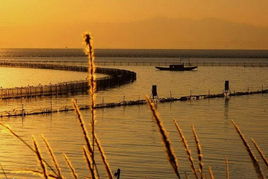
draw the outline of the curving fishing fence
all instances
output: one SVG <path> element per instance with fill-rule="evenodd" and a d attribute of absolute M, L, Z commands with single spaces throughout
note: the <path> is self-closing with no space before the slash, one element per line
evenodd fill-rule
<path fill-rule="evenodd" d="M 44 85 L 32 86 L 21 87 L 9 88 L 0 88 L 0 99 L 23 98 L 29 97 L 46 96 L 57 95 L 74 94 L 80 92 L 87 92 L 89 88 L 88 81 L 86 80 L 82 80 L 78 81 L 74 81 L 66 82 L 55 84 Z M 97 90 L 103 90 L 134 82 L 136 79 L 136 73 L 131 71 L 119 69 L 108 68 L 104 68 L 96 67 L 96 73 L 104 74 L 109 77 L 98 78 L 96 81 Z M 69 71 L 87 72 L 88 68 L 84 66 L 74 66 L 51 64 L 27 63 L 22 63 L 4 62 L 0 62 L 0 66 L 13 67 L 33 68 L 42 69 L 62 70 Z"/>

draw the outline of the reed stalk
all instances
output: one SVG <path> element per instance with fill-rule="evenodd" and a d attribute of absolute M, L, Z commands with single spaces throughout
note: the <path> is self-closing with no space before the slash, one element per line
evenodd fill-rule
<path fill-rule="evenodd" d="M 265 155 L 264 156 L 264 152 L 262 150 L 253 138 L 251 138 L 251 140 L 257 150 L 260 155 L 266 166 L 267 168 L 268 166 L 268 161 Z"/>
<path fill-rule="evenodd" d="M 42 135 L 43 136 L 41 136 L 46 146 L 47 150 L 49 153 L 56 169 L 58 174 L 58 178 L 61 179 L 63 179 L 64 178 L 61 172 L 61 170 L 59 166 L 58 162 L 55 155 L 54 154 L 53 150 L 50 145 L 46 138 Z"/>
<path fill-rule="evenodd" d="M 174 120 L 174 122 L 180 137 L 185 149 L 185 151 L 188 157 L 189 163 L 190 161 L 190 166 L 195 177 L 196 179 L 200 178 L 198 176 L 195 168 L 193 159 L 190 148 L 189 148 L 186 138 L 185 138 L 182 130 L 179 125 L 177 121 Z"/>
<path fill-rule="evenodd" d="M 74 167 L 73 166 L 71 162 L 65 153 L 64 155 L 63 153 L 66 162 L 69 168 L 70 169 L 74 179 L 78 179 L 78 176 L 76 172 Z"/>
<path fill-rule="evenodd" d="M 91 160 L 92 159 L 89 155 L 87 150 L 84 146 L 83 148 L 83 153 L 86 160 L 86 162 L 88 166 L 89 172 L 90 170 L 91 177 L 92 179 L 96 179 L 97 177 L 95 174 L 93 166 L 92 167 L 93 164 Z"/>
<path fill-rule="evenodd" d="M 109 179 L 113 179 L 113 175 L 108 162 L 106 156 L 102 147 L 100 141 L 96 135 L 95 133 L 95 141 L 101 155 L 102 160 L 106 170 L 107 175 Z"/>
<path fill-rule="evenodd" d="M 226 174 L 226 179 L 230 179 L 230 175 L 229 162 L 227 158 L 225 158 Z"/>
<path fill-rule="evenodd" d="M 34 153 L 36 154 L 36 150 L 30 145 L 21 137 L 18 135 L 9 127 L 0 122 L 0 125 L 3 127 L 11 134 L 19 140 L 25 145 Z M 54 174 L 57 175 L 57 173 L 53 168 L 46 160 L 42 159 L 43 161 Z"/>
<path fill-rule="evenodd" d="M 46 167 L 43 161 L 41 153 L 37 143 L 34 137 L 32 138 L 34 146 L 36 151 L 36 155 L 40 165 L 42 169 L 43 175 L 44 178 L 47 179 L 48 179 L 48 176 Z"/>
<path fill-rule="evenodd" d="M 204 165 L 203 160 L 203 155 L 200 141 L 196 131 L 194 125 L 192 127 L 192 131 L 193 133 L 196 146 L 198 158 L 199 163 L 199 167 L 201 178 L 202 179 L 203 177 L 203 169 Z"/>
<path fill-rule="evenodd" d="M 210 177 L 210 179 L 215 179 L 213 172 L 211 167 L 209 165 L 208 169 Z"/>
<path fill-rule="evenodd" d="M 250 157 L 256 173 L 259 179 L 264 179 L 264 176 L 262 172 L 261 168 L 259 164 L 250 147 L 244 136 L 244 135 L 241 131 L 238 125 L 232 120 L 232 124 L 234 125 L 235 129 L 243 143 L 243 144 L 245 147 Z"/>
<path fill-rule="evenodd" d="M 8 178 L 4 169 L 1 163 L 0 162 L 1 169 L 5 177 L 5 179 L 9 179 Z"/>
<path fill-rule="evenodd" d="M 188 179 L 188 175 L 186 171 L 184 172 L 185 178 L 186 179 Z"/>
<path fill-rule="evenodd" d="M 94 136 L 95 132 L 95 108 L 96 90 L 96 79 L 95 72 L 96 68 L 94 60 L 94 56 L 93 43 L 92 37 L 89 33 L 85 33 L 84 35 L 85 51 L 88 56 L 88 75 L 89 85 L 90 103 L 91 119 L 92 137 L 92 148 L 93 152 L 91 158 L 92 156 L 93 165 L 94 163 L 95 165 L 94 154 L 94 150 L 95 140 Z M 94 165 L 93 166 L 94 169 Z"/>
<path fill-rule="evenodd" d="M 162 138 L 163 143 L 165 147 L 167 156 L 170 163 L 177 177 L 180 179 L 180 176 L 178 168 L 178 164 L 177 159 L 175 155 L 172 147 L 167 132 L 164 127 L 161 120 L 159 115 L 157 111 L 153 102 L 147 97 L 146 96 L 146 100 L 152 112 L 153 117 L 155 120 Z"/>
<path fill-rule="evenodd" d="M 83 117 L 77 104 L 76 100 L 73 99 L 72 101 L 74 110 L 75 110 L 76 115 L 77 113 L 77 118 L 79 122 L 83 133 L 84 139 L 85 139 L 87 148 L 90 153 L 91 157 L 93 152 L 92 146 L 90 140 L 90 139 L 87 128 L 86 128 Z"/>

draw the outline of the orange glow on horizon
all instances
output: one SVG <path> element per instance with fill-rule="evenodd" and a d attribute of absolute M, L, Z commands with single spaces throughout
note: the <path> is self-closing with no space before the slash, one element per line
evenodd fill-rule
<path fill-rule="evenodd" d="M 0 48 L 8 48 L 13 47 L 26 48 L 59 48 L 70 47 L 81 48 L 81 42 L 80 35 L 85 31 L 89 31 L 93 33 L 96 39 L 96 47 L 99 48 L 254 48 L 268 48 L 268 41 L 267 37 L 268 31 L 268 14 L 266 8 L 268 5 L 268 1 L 263 0 L 253 1 L 248 1 L 240 0 L 227 2 L 223 0 L 213 1 L 209 0 L 201 1 L 154 0 L 130 0 L 126 1 L 120 0 L 109 0 L 87 1 L 82 0 L 72 1 L 65 1 L 61 0 L 55 1 L 50 0 L 46 1 L 30 0 L 24 1 L 18 0 L 0 1 Z M 164 35 L 167 37 L 160 37 Z"/>

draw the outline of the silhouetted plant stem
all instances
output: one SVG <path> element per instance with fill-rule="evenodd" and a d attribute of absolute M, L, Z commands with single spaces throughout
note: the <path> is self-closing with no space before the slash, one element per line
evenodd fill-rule
<path fill-rule="evenodd" d="M 211 167 L 210 166 L 208 167 L 210 178 L 211 179 L 215 179 L 214 176 L 213 172 Z"/>
<path fill-rule="evenodd" d="M 95 71 L 96 69 L 94 61 L 94 54 L 92 37 L 89 33 L 85 33 L 84 35 L 85 49 L 86 53 L 88 56 L 88 75 L 89 85 L 90 103 L 91 119 L 92 137 L 92 150 L 93 152 L 91 156 L 92 157 L 93 167 L 93 169 L 95 165 L 94 154 L 94 150 L 95 140 L 94 136 L 95 132 L 95 101 L 96 93 L 95 95 L 96 89 L 96 84 Z"/>
<path fill-rule="evenodd" d="M 160 133 L 162 137 L 162 140 L 166 149 L 166 154 L 167 152 L 168 159 L 177 177 L 180 179 L 180 175 L 178 169 L 178 165 L 176 157 L 171 146 L 171 143 L 169 139 L 166 131 L 160 119 L 160 117 L 157 111 L 156 110 L 154 103 L 147 97 L 146 96 L 146 100 L 152 112 L 154 118 L 158 127 Z"/>
<path fill-rule="evenodd" d="M 201 178 L 202 179 L 203 177 L 203 169 L 204 165 L 203 160 L 203 155 L 201 146 L 200 141 L 195 129 L 194 124 L 192 127 L 192 131 L 193 133 L 196 146 L 198 158 L 199 163 L 199 167 Z"/>
<path fill-rule="evenodd" d="M 8 130 L 8 132 L 18 139 L 25 145 L 33 152 L 36 154 L 36 150 L 30 145 L 22 138 L 18 135 L 9 127 L 0 122 L 0 125 L 6 129 Z M 57 174 L 57 173 L 46 160 L 42 159 L 43 161 L 56 176 Z"/>
<path fill-rule="evenodd" d="M 264 152 L 262 150 L 253 138 L 251 138 L 251 140 L 257 150 L 260 155 L 266 166 L 267 168 L 268 166 L 268 161 L 265 155 L 264 156 Z"/>
<path fill-rule="evenodd" d="M 44 163 L 43 162 L 42 156 L 40 150 L 36 141 L 34 137 L 33 136 L 33 140 L 32 138 L 34 146 L 36 151 L 36 155 L 40 165 L 42 169 L 44 178 L 47 179 L 48 179 L 48 176 L 46 167 Z"/>
<path fill-rule="evenodd" d="M 264 179 L 264 176 L 262 172 L 259 164 L 250 147 L 243 134 L 237 124 L 232 120 L 232 122 L 237 132 L 245 147 L 251 159 L 253 165 L 255 169 L 257 175 L 259 179 Z"/>
<path fill-rule="evenodd" d="M 72 103 L 73 101 L 73 106 L 75 110 L 75 112 L 77 115 L 77 117 L 81 127 L 85 141 L 86 141 L 86 145 L 91 157 L 91 159 L 92 163 L 94 163 L 90 166 L 96 165 L 95 166 L 94 168 L 96 169 L 96 171 L 98 175 L 98 171 L 97 168 L 96 163 L 92 161 L 92 160 L 94 160 L 93 156 L 92 158 L 93 151 L 90 141 L 90 140 L 89 136 L 88 131 L 84 123 L 84 121 L 83 117 L 75 100 L 73 98 Z"/>
<path fill-rule="evenodd" d="M 78 179 L 78 176 L 76 172 L 74 167 L 73 166 L 71 162 L 65 153 L 64 156 L 66 162 L 68 166 L 71 171 L 72 175 L 73 175 L 74 179 Z"/>
<path fill-rule="evenodd" d="M 190 166 L 194 175 L 195 175 L 195 178 L 197 179 L 199 178 L 196 171 L 194 164 L 193 158 L 186 139 L 184 136 L 183 132 L 179 125 L 177 121 L 174 120 L 174 122 L 180 137 L 185 149 L 185 151 L 188 157 L 189 163 L 190 161 Z"/>
<path fill-rule="evenodd" d="M 5 177 L 5 179 L 9 179 L 8 178 L 4 169 L 1 163 L 0 162 L 1 169 Z"/>
<path fill-rule="evenodd" d="M 42 135 L 42 138 L 45 144 L 50 155 L 53 162 L 58 173 L 58 177 L 59 179 L 63 179 L 63 178 L 58 162 L 55 155 L 54 154 L 53 150 L 50 145 L 46 138 Z"/>
<path fill-rule="evenodd" d="M 94 167 L 92 166 L 93 162 L 92 163 L 91 158 L 88 153 L 86 148 L 84 146 L 83 148 L 83 153 L 86 160 L 86 162 L 88 166 L 89 172 L 90 170 L 91 177 L 92 179 L 96 179 L 97 178 L 94 171 Z"/>
<path fill-rule="evenodd" d="M 102 147 L 99 140 L 96 135 L 95 133 L 95 140 L 98 148 L 101 155 L 102 160 L 106 170 L 107 175 L 109 179 L 113 179 L 112 171 L 111 170 L 108 162 L 106 158 L 106 156 Z"/>
<path fill-rule="evenodd" d="M 229 162 L 227 158 L 225 158 L 226 174 L 226 179 L 229 179 L 230 177 L 230 171 L 229 166 Z"/>

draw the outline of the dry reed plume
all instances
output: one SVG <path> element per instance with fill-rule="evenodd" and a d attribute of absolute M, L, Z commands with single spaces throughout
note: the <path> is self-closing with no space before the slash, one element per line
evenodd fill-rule
<path fill-rule="evenodd" d="M 48 176 L 46 167 L 43 161 L 41 153 L 37 143 L 34 137 L 32 138 L 35 149 L 37 158 L 42 169 L 43 175 L 45 179 L 48 179 Z"/>
<path fill-rule="evenodd" d="M 162 122 L 153 102 L 147 97 L 146 96 L 146 100 L 152 112 L 154 118 L 158 127 L 160 134 L 161 134 L 163 143 L 165 147 L 168 158 L 169 161 L 174 171 L 178 178 L 180 178 L 180 175 L 178 169 L 178 165 L 176 157 L 173 151 L 173 148 L 171 147 L 171 143 L 168 137 L 168 135 L 162 123 Z"/>
<path fill-rule="evenodd" d="M 237 124 L 232 120 L 232 122 L 237 132 L 245 147 L 251 159 L 253 165 L 255 169 L 257 175 L 259 179 L 264 179 L 264 177 L 259 164 L 250 147 L 243 134 Z"/>
<path fill-rule="evenodd" d="M 252 142 L 260 155 L 266 166 L 267 168 L 268 166 L 268 161 L 265 155 L 264 154 L 264 153 L 260 147 L 258 145 L 254 139 L 251 139 Z"/>
<path fill-rule="evenodd" d="M 95 110 L 96 88 L 96 82 L 95 71 L 96 69 L 94 61 L 94 52 L 92 44 L 92 39 L 91 34 L 87 33 L 82 37 L 84 38 L 85 48 L 85 52 L 88 56 L 88 75 L 89 85 L 90 103 L 91 121 L 91 125 L 92 143 L 90 143 L 90 138 L 85 125 L 84 120 L 82 116 L 79 108 L 75 100 L 73 100 L 73 106 L 77 115 L 86 143 L 87 148 L 83 147 L 83 153 L 85 157 L 92 178 L 99 178 L 99 175 L 97 167 L 94 156 L 94 147 L 95 143 L 96 143 L 100 153 L 104 165 L 108 176 L 111 179 L 113 178 L 112 173 L 107 160 L 104 152 L 99 141 L 96 137 L 95 132 L 95 125 L 96 119 Z"/>
<path fill-rule="evenodd" d="M 192 126 L 192 130 L 194 137 L 194 138 L 196 145 L 198 157 L 199 164 L 199 168 L 201 177 L 201 179 L 203 178 L 203 169 L 204 165 L 203 160 L 203 155 L 200 141 L 195 129 L 194 125 Z"/>
<path fill-rule="evenodd" d="M 47 150 L 49 153 L 56 169 L 58 173 L 58 177 L 59 179 L 63 179 L 63 178 L 60 167 L 59 166 L 58 162 L 55 155 L 54 154 L 53 150 L 50 145 L 46 138 L 42 135 L 42 138 L 47 148 Z"/>
<path fill-rule="evenodd" d="M 186 138 L 185 138 L 182 130 L 179 125 L 177 121 L 174 120 L 174 122 L 180 137 L 185 149 L 186 154 L 187 154 L 189 162 L 190 162 L 190 166 L 194 175 L 195 175 L 195 177 L 196 179 L 200 178 L 198 176 L 195 168 L 193 159 L 190 148 L 189 148 Z"/>
<path fill-rule="evenodd" d="M 91 154 L 93 165 L 93 169 L 95 165 L 94 154 L 94 150 L 95 140 L 94 136 L 95 132 L 95 119 L 96 121 L 95 114 L 95 107 L 96 89 L 96 79 L 95 72 L 96 68 L 94 60 L 94 55 L 93 42 L 92 37 L 90 33 L 86 33 L 82 36 L 84 37 L 85 48 L 85 52 L 88 56 L 88 75 L 89 85 L 90 103 L 91 119 L 92 137 L 92 149 L 93 153 Z"/>
<path fill-rule="evenodd" d="M 71 162 L 65 153 L 64 155 L 63 153 L 66 162 L 68 166 L 71 171 L 72 175 L 74 178 L 74 179 L 78 179 L 78 176 L 76 172 L 74 167 L 73 166 Z"/>

